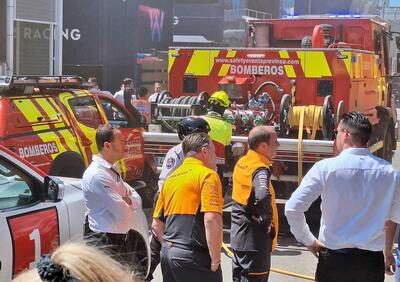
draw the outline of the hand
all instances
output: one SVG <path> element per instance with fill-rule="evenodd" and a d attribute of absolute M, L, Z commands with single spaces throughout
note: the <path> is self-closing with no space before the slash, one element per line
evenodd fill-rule
<path fill-rule="evenodd" d="M 309 246 L 306 246 L 309 251 L 313 253 L 314 256 L 318 258 L 320 250 L 324 247 L 320 241 L 319 240 L 315 240 L 313 244 Z"/>
<path fill-rule="evenodd" d="M 394 275 L 396 268 L 396 261 L 392 252 L 384 252 L 384 257 L 385 269 L 385 273 L 388 275 Z"/>
<path fill-rule="evenodd" d="M 219 261 L 215 263 L 213 262 L 211 262 L 211 271 L 215 272 L 219 269 L 220 265 L 220 261 Z"/>
<path fill-rule="evenodd" d="M 124 199 L 123 200 L 130 206 L 132 205 L 132 200 L 127 196 L 122 198 Z"/>
<path fill-rule="evenodd" d="M 274 161 L 272 165 L 272 173 L 279 181 L 280 176 L 285 172 L 289 169 L 288 168 L 285 164 L 284 162 L 280 161 Z"/>

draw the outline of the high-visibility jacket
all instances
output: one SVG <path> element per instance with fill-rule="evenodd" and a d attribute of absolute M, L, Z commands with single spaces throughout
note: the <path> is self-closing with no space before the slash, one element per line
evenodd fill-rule
<path fill-rule="evenodd" d="M 217 164 L 225 164 L 225 147 L 231 143 L 232 133 L 232 125 L 225 121 L 218 113 L 212 111 L 208 111 L 207 115 L 201 116 L 206 120 L 209 125 L 211 129 L 208 134 L 212 140 L 215 147 L 216 154 L 217 160 Z"/>
<path fill-rule="evenodd" d="M 233 183 L 232 198 L 233 202 L 232 211 L 232 218 L 231 235 L 238 236 L 233 240 L 236 241 L 238 250 L 249 251 L 257 250 L 257 248 L 263 248 L 263 240 L 268 239 L 266 229 L 260 226 L 260 224 L 253 220 L 251 216 L 255 215 L 255 200 L 253 184 L 253 177 L 255 172 L 262 168 L 266 168 L 270 174 L 269 167 L 273 164 L 266 157 L 250 149 L 247 154 L 238 161 L 235 167 L 233 175 Z M 268 189 L 271 196 L 272 220 L 275 233 L 272 243 L 272 250 L 275 249 L 277 242 L 277 236 L 279 228 L 278 221 L 278 213 L 275 198 L 275 192 L 270 179 Z M 235 249 L 234 245 L 231 237 L 231 246 Z"/>

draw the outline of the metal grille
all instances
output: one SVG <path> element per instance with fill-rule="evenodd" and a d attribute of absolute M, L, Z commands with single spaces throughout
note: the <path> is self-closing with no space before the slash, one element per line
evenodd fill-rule
<path fill-rule="evenodd" d="M 16 19 L 25 20 L 38 21 L 51 23 L 55 23 L 55 0 L 34 0 L 36 1 L 28 0 L 16 0 Z"/>
<path fill-rule="evenodd" d="M 16 38 L 14 40 L 14 64 L 15 74 L 29 75 L 44 75 L 49 74 L 50 40 L 51 40 L 50 27 L 49 25 L 45 24 L 30 23 L 18 22 L 15 27 Z"/>

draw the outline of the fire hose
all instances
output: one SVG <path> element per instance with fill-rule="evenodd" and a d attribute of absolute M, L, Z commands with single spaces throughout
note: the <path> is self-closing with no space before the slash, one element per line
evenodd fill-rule
<path fill-rule="evenodd" d="M 172 132 L 176 132 L 176 125 L 178 121 L 182 118 L 186 116 L 195 115 L 201 114 L 201 111 L 206 108 L 208 97 L 208 93 L 202 92 L 197 96 L 183 96 L 175 98 L 171 98 L 169 95 L 163 95 L 156 106 L 156 109 L 153 110 L 153 116 L 155 116 L 168 131 Z"/>
<path fill-rule="evenodd" d="M 270 271 L 286 275 L 303 279 L 313 281 L 315 281 L 314 277 L 300 274 L 283 270 L 282 269 L 274 268 L 270 268 Z M 233 253 L 228 247 L 225 243 L 222 243 L 222 247 L 228 257 L 232 259 L 232 258 L 234 255 Z"/>

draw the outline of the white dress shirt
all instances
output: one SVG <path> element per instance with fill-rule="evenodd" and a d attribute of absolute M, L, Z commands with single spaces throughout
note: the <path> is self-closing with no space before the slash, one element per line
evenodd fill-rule
<path fill-rule="evenodd" d="M 162 167 L 159 178 L 158 185 L 159 189 L 157 190 L 160 192 L 165 181 L 182 163 L 184 159 L 184 154 L 182 149 L 182 145 L 181 143 L 171 148 L 167 153 L 163 162 Z"/>
<path fill-rule="evenodd" d="M 92 162 L 85 172 L 82 179 L 82 186 L 86 208 L 86 214 L 88 218 L 90 229 L 95 232 L 103 232 L 119 234 L 126 234 L 132 227 L 132 219 L 134 215 L 134 209 L 141 208 L 141 200 L 139 195 L 135 192 L 133 188 L 123 181 L 117 171 L 116 167 L 100 157 L 94 154 Z M 123 198 L 131 194 L 132 205 L 128 205 Z"/>
<path fill-rule="evenodd" d="M 398 174 L 391 164 L 382 159 L 373 156 L 368 149 L 360 148 L 350 148 L 343 151 L 339 156 L 321 161 L 315 164 L 306 175 L 297 189 L 286 204 L 285 211 L 291 230 L 297 240 L 307 246 L 312 245 L 316 238 L 312 235 L 305 219 L 304 213 L 317 198 L 321 196 L 321 209 L 322 213 L 319 239 L 328 249 L 355 248 L 373 251 L 381 251 L 384 247 L 384 223 L 388 217 L 399 223 L 400 218 L 399 179 Z"/>

